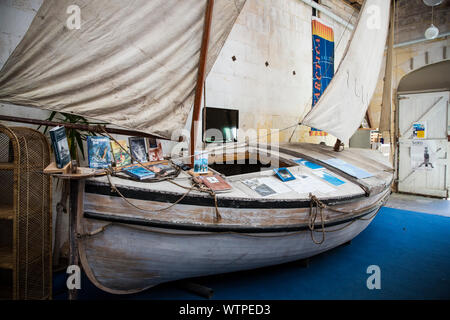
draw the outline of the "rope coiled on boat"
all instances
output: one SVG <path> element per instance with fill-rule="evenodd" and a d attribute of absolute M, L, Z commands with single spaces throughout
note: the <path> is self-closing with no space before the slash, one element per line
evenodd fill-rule
<path fill-rule="evenodd" d="M 310 231 L 311 238 L 314 243 L 318 245 L 322 244 L 325 240 L 325 225 L 324 227 L 325 221 L 324 223 L 323 209 L 325 208 L 325 204 L 321 202 L 318 198 L 310 193 L 309 196 L 311 201 L 310 202 L 310 208 L 308 224 Z M 322 230 L 322 238 L 320 241 L 316 241 L 314 234 L 315 224 L 317 217 L 318 213 L 320 213 L 321 222 Z"/>
<path fill-rule="evenodd" d="M 200 192 L 207 193 L 212 196 L 214 200 L 215 210 L 215 222 L 219 222 L 221 220 L 221 216 L 218 207 L 217 195 L 212 189 L 202 184 L 200 184 L 192 180 L 192 187 L 187 187 L 183 186 L 171 180 L 172 177 L 165 178 L 157 180 L 158 183 L 165 180 L 179 187 L 187 190 L 179 199 L 172 204 L 165 208 L 161 209 L 149 210 L 141 208 L 133 203 L 122 194 L 114 184 L 111 179 L 111 175 L 115 173 L 111 168 L 106 168 L 105 172 L 112 190 L 121 196 L 122 199 L 132 206 L 139 210 L 147 212 L 159 212 L 167 210 L 180 203 L 193 189 Z M 137 159 L 125 148 L 110 134 L 106 130 L 104 126 L 98 125 L 99 129 L 118 145 L 125 152 L 130 156 L 132 160 L 139 164 L 142 168 L 150 169 Z M 176 172 L 179 174 L 180 170 Z"/>

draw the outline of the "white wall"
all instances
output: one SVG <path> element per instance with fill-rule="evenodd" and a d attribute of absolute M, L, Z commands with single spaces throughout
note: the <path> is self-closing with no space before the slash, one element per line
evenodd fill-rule
<path fill-rule="evenodd" d="M 206 106 L 211 107 L 225 107 L 239 110 L 240 129 L 282 129 L 296 124 L 310 108 L 312 92 L 312 43 L 311 26 L 312 8 L 298 0 L 248 0 L 243 9 L 206 81 Z M 325 15 L 319 14 L 324 21 L 335 29 L 335 41 L 341 40 L 336 53 L 336 68 L 341 59 L 352 32 Z M 356 23 L 357 13 L 350 19 L 354 9 L 338 0 L 325 0 L 321 2 L 351 23 Z M 307 135 L 309 128 L 304 127 L 298 129 L 293 141 L 309 141 L 314 142 L 325 141 L 330 144 L 334 143 L 333 138 L 311 137 Z M 280 142 L 288 141 L 293 129 L 280 132 Z M 234 55 L 237 61 L 231 60 Z M 269 65 L 265 65 L 266 60 Z"/>

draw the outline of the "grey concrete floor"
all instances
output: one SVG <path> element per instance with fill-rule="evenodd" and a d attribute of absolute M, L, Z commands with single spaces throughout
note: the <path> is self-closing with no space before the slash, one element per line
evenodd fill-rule
<path fill-rule="evenodd" d="M 388 207 L 403 210 L 419 212 L 433 214 L 450 217 L 450 200 L 441 199 L 418 196 L 405 194 L 393 193 L 385 206 Z"/>

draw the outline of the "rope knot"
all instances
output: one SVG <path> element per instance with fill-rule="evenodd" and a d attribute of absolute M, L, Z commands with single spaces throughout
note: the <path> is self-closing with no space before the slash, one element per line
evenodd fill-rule
<path fill-rule="evenodd" d="M 309 222 L 309 226 L 311 238 L 314 243 L 319 245 L 323 243 L 325 240 L 325 225 L 323 213 L 323 209 L 327 206 L 322 202 L 317 198 L 317 197 L 310 193 L 309 196 L 311 201 L 310 203 Z M 315 224 L 317 216 L 320 212 L 321 221 L 322 233 L 322 237 L 321 241 L 316 241 L 315 237 L 314 239 Z"/>

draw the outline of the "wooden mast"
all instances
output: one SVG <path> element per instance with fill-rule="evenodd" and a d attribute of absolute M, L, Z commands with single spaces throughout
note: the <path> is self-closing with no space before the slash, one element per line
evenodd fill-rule
<path fill-rule="evenodd" d="M 386 56 L 386 64 L 385 71 L 383 92 L 382 105 L 380 117 L 379 130 L 382 134 L 390 133 L 391 129 L 391 109 L 392 101 L 392 78 L 393 70 L 392 65 L 393 59 L 394 33 L 394 16 L 395 10 L 393 10 L 391 5 L 390 28 L 388 39 L 388 46 Z"/>
<path fill-rule="evenodd" d="M 198 75 L 195 95 L 191 129 L 190 136 L 190 163 L 193 168 L 193 156 L 195 151 L 197 131 L 198 124 L 200 113 L 202 97 L 203 90 L 205 78 L 206 68 L 207 56 L 210 34 L 212 16 L 214 4 L 214 0 L 207 0 L 207 4 L 205 14 L 205 18 L 203 34 L 201 48 L 198 71 Z"/>

